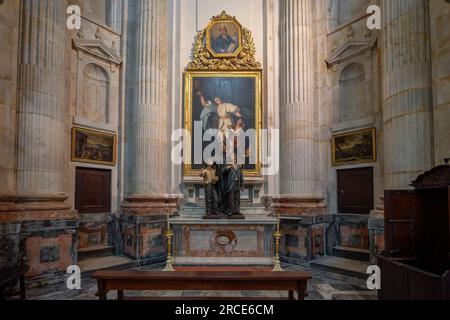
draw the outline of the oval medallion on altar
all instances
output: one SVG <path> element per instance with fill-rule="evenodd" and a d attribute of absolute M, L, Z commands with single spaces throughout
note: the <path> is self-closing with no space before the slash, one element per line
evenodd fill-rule
<path fill-rule="evenodd" d="M 210 246 L 212 250 L 218 254 L 222 254 L 229 255 L 233 253 L 237 246 L 237 237 L 235 233 L 231 231 L 218 231 L 214 232 L 210 239 Z"/>

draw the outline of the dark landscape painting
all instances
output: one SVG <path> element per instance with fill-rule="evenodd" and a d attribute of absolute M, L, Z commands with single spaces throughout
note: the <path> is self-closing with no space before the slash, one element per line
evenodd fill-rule
<path fill-rule="evenodd" d="M 375 128 L 346 133 L 334 136 L 332 145 L 333 149 L 333 165 L 336 166 L 342 165 L 364 163 L 376 161 L 376 153 Z"/>

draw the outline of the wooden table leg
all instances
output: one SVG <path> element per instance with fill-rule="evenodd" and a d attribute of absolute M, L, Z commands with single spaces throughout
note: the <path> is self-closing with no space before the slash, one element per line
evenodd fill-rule
<path fill-rule="evenodd" d="M 101 280 L 99 278 L 97 282 L 98 286 L 98 292 L 99 300 L 107 300 L 107 294 L 105 290 L 104 282 Z"/>
<path fill-rule="evenodd" d="M 25 276 L 23 275 L 22 274 L 19 278 L 20 290 L 20 294 L 21 300 L 26 300 L 26 296 L 25 281 Z"/>
<path fill-rule="evenodd" d="M 294 291 L 289 291 L 289 299 L 290 301 L 295 300 L 294 295 Z"/>
<path fill-rule="evenodd" d="M 120 300 L 124 300 L 124 291 L 122 290 L 118 290 L 117 293 L 117 299 Z"/>
<path fill-rule="evenodd" d="M 307 291 L 307 282 L 300 281 L 298 284 L 299 287 L 297 291 L 298 295 L 298 300 L 306 300 L 304 299 L 308 296 Z"/>

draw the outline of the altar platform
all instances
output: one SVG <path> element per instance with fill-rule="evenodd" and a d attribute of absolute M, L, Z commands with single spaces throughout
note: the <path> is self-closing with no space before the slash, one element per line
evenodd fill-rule
<path fill-rule="evenodd" d="M 244 216 L 245 220 L 219 219 L 203 219 L 206 210 L 201 206 L 189 205 L 183 207 L 178 216 L 169 220 L 174 232 L 174 266 L 273 266 L 274 246 L 273 234 L 276 227 L 276 219 L 270 216 L 263 206 L 249 205 L 242 208 L 241 212 Z"/>

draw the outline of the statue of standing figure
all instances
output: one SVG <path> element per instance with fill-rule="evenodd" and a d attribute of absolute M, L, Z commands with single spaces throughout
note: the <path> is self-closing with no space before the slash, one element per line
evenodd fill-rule
<path fill-rule="evenodd" d="M 215 216 L 220 214 L 219 206 L 219 202 L 218 187 L 219 178 L 217 170 L 217 166 L 215 162 L 210 161 L 201 172 L 200 175 L 203 179 L 205 187 L 206 212 L 207 217 Z"/>
<path fill-rule="evenodd" d="M 201 172 L 201 176 L 204 178 L 206 207 L 206 214 L 205 218 L 219 218 L 244 219 L 244 216 L 240 213 L 241 203 L 241 193 L 244 189 L 244 176 L 242 170 L 242 166 L 236 163 L 235 160 L 233 164 L 219 165 L 210 161 Z"/>
<path fill-rule="evenodd" d="M 225 171 L 226 181 L 225 198 L 225 202 L 226 206 L 224 211 L 227 216 L 232 217 L 237 217 L 241 215 L 240 211 L 241 203 L 241 199 L 240 195 L 244 188 L 244 178 L 242 173 L 241 166 L 236 163 L 226 166 Z"/>

